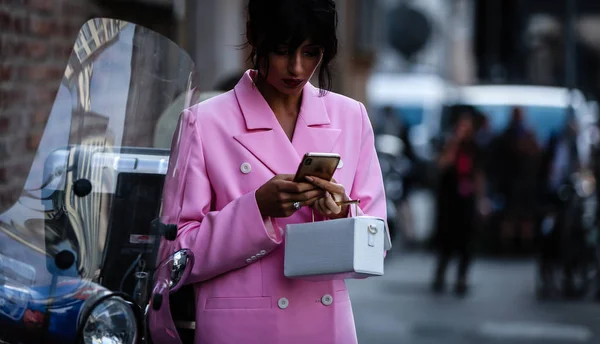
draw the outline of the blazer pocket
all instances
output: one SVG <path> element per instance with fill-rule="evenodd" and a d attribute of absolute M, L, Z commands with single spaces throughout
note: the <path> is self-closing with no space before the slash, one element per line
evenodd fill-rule
<path fill-rule="evenodd" d="M 211 297 L 206 299 L 204 310 L 212 310 L 225 309 L 229 310 L 236 309 L 266 309 L 271 308 L 271 297 Z"/>

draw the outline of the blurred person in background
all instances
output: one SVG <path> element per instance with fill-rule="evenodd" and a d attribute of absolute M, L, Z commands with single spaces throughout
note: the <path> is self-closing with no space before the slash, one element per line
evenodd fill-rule
<path fill-rule="evenodd" d="M 540 230 L 540 250 L 539 255 L 540 291 L 542 295 L 548 295 L 553 277 L 553 268 L 557 263 L 562 262 L 564 274 L 564 291 L 566 295 L 574 295 L 573 274 L 573 262 L 576 257 L 566 252 L 572 249 L 565 250 L 565 242 L 571 243 L 573 238 L 582 232 L 574 226 L 578 221 L 569 220 L 569 202 L 561 194 L 562 186 L 569 184 L 571 176 L 581 169 L 577 145 L 578 127 L 575 118 L 570 116 L 563 131 L 557 135 L 552 135 L 546 156 L 544 169 L 545 173 L 545 215 Z M 568 237 L 564 234 L 571 233 Z"/>
<path fill-rule="evenodd" d="M 523 110 L 519 107 L 514 107 L 511 113 L 511 119 L 506 130 L 500 136 L 498 161 L 500 166 L 500 193 L 504 196 L 506 204 L 502 218 L 501 225 L 502 238 L 506 246 L 512 246 L 517 240 L 524 248 L 533 243 L 536 205 L 536 178 L 538 171 L 539 159 L 541 151 L 534 133 L 526 127 Z"/>
<path fill-rule="evenodd" d="M 448 263 L 454 254 L 459 255 L 459 262 L 455 287 L 455 292 L 461 296 L 467 293 L 467 276 L 472 257 L 472 247 L 476 231 L 475 226 L 478 206 L 483 198 L 484 178 L 480 160 L 480 154 L 475 140 L 474 115 L 466 110 L 459 114 L 453 133 L 443 147 L 438 162 L 441 175 L 438 193 L 438 224 L 436 230 L 435 239 L 438 257 L 433 284 L 433 292 L 442 292 L 445 287 L 445 276 Z"/>

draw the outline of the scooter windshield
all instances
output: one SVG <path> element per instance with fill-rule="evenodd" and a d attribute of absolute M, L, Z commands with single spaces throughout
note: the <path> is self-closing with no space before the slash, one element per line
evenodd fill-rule
<path fill-rule="evenodd" d="M 82 285 L 93 285 L 135 296 L 142 301 L 152 289 L 152 275 L 159 263 L 159 248 L 164 238 L 154 220 L 160 218 L 163 185 L 169 162 L 170 148 L 155 146 L 156 137 L 172 137 L 175 128 L 160 133 L 159 119 L 176 123 L 182 110 L 190 105 L 193 87 L 194 64 L 188 54 L 176 44 L 160 34 L 129 22 L 97 17 L 85 23 L 78 34 L 24 188 L 18 201 L 7 211 L 0 215 L 0 330 L 0 342 L 14 340 L 25 343 L 37 331 L 50 331 L 52 327 L 63 326 L 55 315 L 65 311 L 66 303 L 87 298 L 83 291 L 93 292 L 93 288 L 82 289 Z"/>

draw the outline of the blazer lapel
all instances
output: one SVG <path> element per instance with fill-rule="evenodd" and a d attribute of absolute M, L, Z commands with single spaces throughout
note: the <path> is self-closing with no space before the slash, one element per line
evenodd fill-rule
<path fill-rule="evenodd" d="M 297 154 L 301 157 L 308 152 L 323 152 L 327 153 L 332 151 L 342 130 L 338 129 L 330 128 L 330 121 L 323 99 L 319 97 L 318 90 L 309 83 L 304 87 L 302 102 L 292 142 Z"/>
<path fill-rule="evenodd" d="M 309 83 L 304 87 L 301 107 L 292 142 L 288 139 L 268 104 L 254 85 L 249 71 L 247 71 L 234 89 L 235 94 L 245 121 L 247 132 L 233 137 L 275 174 L 294 174 L 304 154 L 308 152 L 331 152 L 339 138 L 340 130 L 329 128 L 330 122 L 323 100 L 318 96 L 318 90 Z"/>
<path fill-rule="evenodd" d="M 234 89 L 235 94 L 245 121 L 247 132 L 234 136 L 234 139 L 241 144 L 275 174 L 294 174 L 296 168 L 300 162 L 300 158 L 289 142 L 289 140 L 281 128 L 274 114 L 266 101 L 254 85 L 250 73 L 252 71 L 247 71 Z"/>

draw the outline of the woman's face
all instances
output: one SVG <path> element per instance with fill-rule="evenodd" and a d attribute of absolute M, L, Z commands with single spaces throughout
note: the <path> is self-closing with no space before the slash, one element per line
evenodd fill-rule
<path fill-rule="evenodd" d="M 276 51 L 269 54 L 269 68 L 266 79 L 267 83 L 273 87 L 282 94 L 291 95 L 299 93 L 314 74 L 322 59 L 323 53 L 321 47 L 312 44 L 307 40 L 302 43 L 295 51 L 290 52 L 288 47 L 284 45 L 277 47 Z"/>
<path fill-rule="evenodd" d="M 470 138 L 472 134 L 473 130 L 473 125 L 472 120 L 466 117 L 461 117 L 463 118 L 460 118 L 457 124 L 456 132 L 459 139 L 464 140 Z"/>

